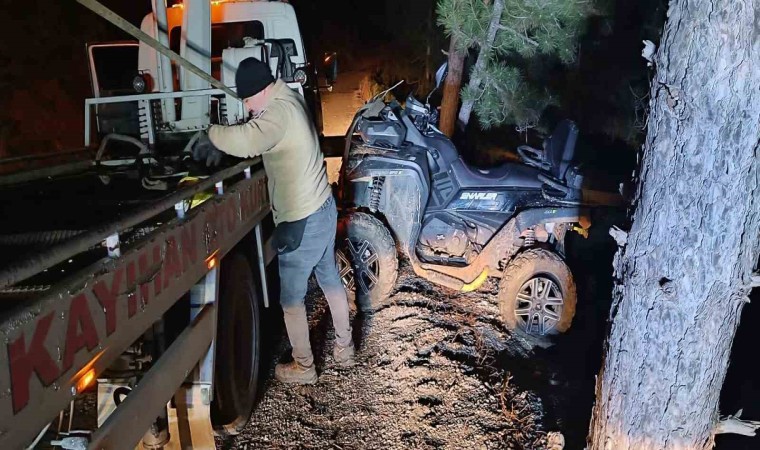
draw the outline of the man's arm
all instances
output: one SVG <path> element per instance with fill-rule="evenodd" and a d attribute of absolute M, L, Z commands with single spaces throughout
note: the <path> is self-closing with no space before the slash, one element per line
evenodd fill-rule
<path fill-rule="evenodd" d="M 269 150 L 283 139 L 287 122 L 284 109 L 279 105 L 273 104 L 259 117 L 251 120 L 244 124 L 229 126 L 214 125 L 209 129 L 208 134 L 211 141 L 218 149 L 228 154 L 239 157 L 255 157 Z"/>

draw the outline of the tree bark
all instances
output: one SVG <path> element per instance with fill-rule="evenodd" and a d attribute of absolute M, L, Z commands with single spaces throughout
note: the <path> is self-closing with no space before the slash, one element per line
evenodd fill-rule
<path fill-rule="evenodd" d="M 452 137 L 455 129 L 457 112 L 461 86 L 464 61 L 466 54 L 458 49 L 454 38 L 452 37 L 450 41 L 450 46 L 448 56 L 448 65 L 447 74 L 444 83 L 440 116 L 440 130 L 449 137 Z"/>
<path fill-rule="evenodd" d="M 489 26 L 484 40 L 480 45 L 478 57 L 468 85 L 478 90 L 483 82 L 483 76 L 484 70 L 492 49 L 501 19 L 504 8 L 504 0 L 494 0 Z M 458 115 L 459 122 L 465 126 L 468 124 L 474 104 L 474 99 L 469 99 L 464 101 Z M 487 5 L 490 0 L 485 0 Z"/>
<path fill-rule="evenodd" d="M 760 13 L 757 1 L 736 2 L 732 0 L 671 0 L 661 45 L 656 57 L 656 75 L 652 83 L 647 139 L 644 146 L 632 227 L 624 245 L 615 257 L 616 286 L 613 293 L 612 323 L 602 370 L 598 380 L 588 446 L 593 450 L 644 449 L 711 449 L 718 416 L 718 400 L 742 306 L 747 300 L 760 250 L 760 168 L 758 162 L 760 118 L 760 66 L 760 39 L 753 23 Z"/>

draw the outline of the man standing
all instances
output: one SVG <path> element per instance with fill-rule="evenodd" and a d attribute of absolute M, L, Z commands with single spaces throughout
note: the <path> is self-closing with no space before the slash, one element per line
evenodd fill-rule
<path fill-rule="evenodd" d="M 334 253 L 337 213 L 316 131 L 302 96 L 292 90 L 281 80 L 274 81 L 268 65 L 254 58 L 248 58 L 241 62 L 236 73 L 237 94 L 254 118 L 242 125 L 226 126 L 213 125 L 208 132 L 208 139 L 194 148 L 194 158 L 217 164 L 221 158 L 219 151 L 238 157 L 252 157 L 261 155 L 268 178 L 268 188 L 276 227 L 275 234 L 278 250 L 281 291 L 280 301 L 294 360 L 287 364 L 277 364 L 274 376 L 283 383 L 308 384 L 316 383 L 318 376 L 313 361 L 304 299 L 307 289 L 307 282 L 313 270 L 329 304 L 335 330 L 334 360 L 341 366 L 353 365 L 354 351 L 347 298 L 337 270 Z"/>

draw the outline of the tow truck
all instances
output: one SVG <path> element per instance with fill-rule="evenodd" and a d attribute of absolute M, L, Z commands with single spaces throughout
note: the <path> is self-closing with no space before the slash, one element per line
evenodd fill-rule
<path fill-rule="evenodd" d="M 67 448 L 214 448 L 214 436 L 240 433 L 252 414 L 259 370 L 261 306 L 268 307 L 278 282 L 269 241 L 273 228 L 265 174 L 260 158 L 235 162 L 212 174 L 193 164 L 187 153 L 198 133 L 211 123 L 234 124 L 248 119 L 234 91 L 234 71 L 241 60 L 251 56 L 269 62 L 274 74 L 303 95 L 318 94 L 314 66 L 307 60 L 294 9 L 284 2 L 188 0 L 168 8 L 163 0 L 152 0 L 152 10 L 137 28 L 94 0 L 76 0 L 134 37 L 137 41 L 88 45 L 94 97 L 85 100 L 85 148 L 75 154 L 90 157 L 43 169 L 0 174 L 0 310 L 0 449 L 32 448 L 39 445 Z M 97 427 L 93 430 L 71 430 L 76 399 L 97 394 Z M 326 69 L 336 69 L 328 54 Z"/>

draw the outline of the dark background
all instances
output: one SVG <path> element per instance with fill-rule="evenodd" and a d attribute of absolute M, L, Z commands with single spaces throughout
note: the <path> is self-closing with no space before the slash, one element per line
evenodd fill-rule
<path fill-rule="evenodd" d="M 2 0 L 4 13 L 0 26 L 0 134 L 0 157 L 75 148 L 82 144 L 83 100 L 90 92 L 85 52 L 85 43 L 130 38 L 73 0 L 31 0 L 20 2 Z M 560 105 L 547 113 L 549 125 L 555 118 L 568 117 L 576 121 L 588 138 L 583 140 L 597 148 L 591 159 L 598 159 L 614 168 L 632 164 L 632 152 L 642 141 L 642 128 L 650 73 L 640 55 L 642 38 L 658 42 L 665 11 L 664 0 L 600 0 L 612 3 L 604 5 L 605 16 L 592 18 L 579 46 L 578 61 L 568 68 L 552 58 L 512 59 L 511 63 L 519 65 L 533 84 L 552 93 Z M 448 42 L 434 22 L 434 0 L 395 0 L 356 2 L 345 0 L 320 1 L 293 0 L 307 45 L 315 52 L 338 50 L 341 72 L 371 63 L 373 75 L 384 84 L 405 78 L 424 95 L 431 81 L 426 76 L 445 60 L 442 50 L 448 50 Z M 150 0 L 103 0 L 104 4 L 136 25 L 150 10 Z M 513 127 L 506 127 L 476 136 L 512 144 L 525 136 L 518 136 Z M 431 56 L 425 56 L 429 45 Z"/>

